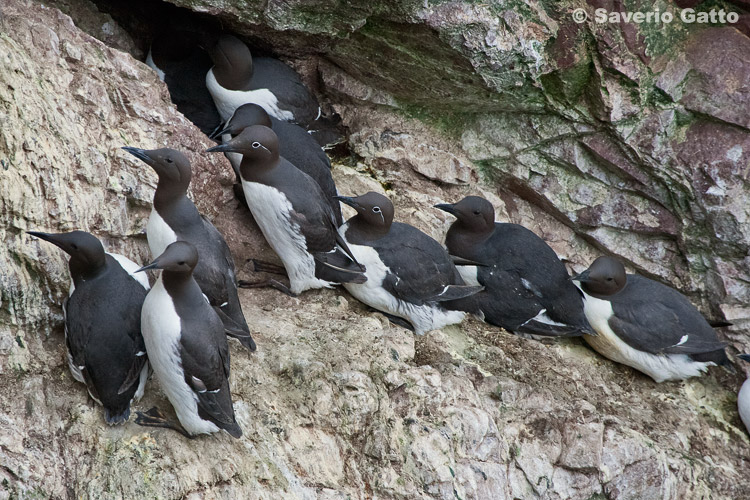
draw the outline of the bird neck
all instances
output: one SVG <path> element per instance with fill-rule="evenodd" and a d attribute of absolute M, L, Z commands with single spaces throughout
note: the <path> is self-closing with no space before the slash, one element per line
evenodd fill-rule
<path fill-rule="evenodd" d="M 240 167 L 240 172 L 242 180 L 261 182 L 268 177 L 271 173 L 275 172 L 281 163 L 281 158 L 276 154 L 272 159 L 260 161 L 243 155 L 243 158 Z"/>
<path fill-rule="evenodd" d="M 75 286 L 79 287 L 82 282 L 94 279 L 103 274 L 106 269 L 107 264 L 104 252 L 102 252 L 101 258 L 94 263 L 84 262 L 74 258 L 71 258 L 69 262 L 69 270 Z"/>
<path fill-rule="evenodd" d="M 478 231 L 467 227 L 455 221 L 449 229 L 447 233 L 445 242 L 450 254 L 460 257 L 472 259 L 469 255 L 473 253 L 472 249 L 488 239 L 492 235 L 494 228 L 483 231 Z"/>
<path fill-rule="evenodd" d="M 249 64 L 235 65 L 230 66 L 216 65 L 213 68 L 214 77 L 219 85 L 227 90 L 238 91 L 245 91 L 252 90 L 250 83 L 252 79 L 253 73 L 252 63 Z"/>
<path fill-rule="evenodd" d="M 178 272 L 163 270 L 161 276 L 164 287 L 171 297 L 181 297 L 195 295 L 200 296 L 202 293 L 199 287 L 195 281 L 192 272 Z"/>
<path fill-rule="evenodd" d="M 375 226 L 367 222 L 363 217 L 358 214 L 347 221 L 348 226 L 346 232 L 346 237 L 347 241 L 353 244 L 366 244 L 380 239 L 388 234 L 390 230 L 390 226 Z"/>
<path fill-rule="evenodd" d="M 189 184 L 179 183 L 169 180 L 164 180 L 160 178 L 154 195 L 154 206 L 157 210 L 164 209 L 186 198 L 187 190 Z"/>

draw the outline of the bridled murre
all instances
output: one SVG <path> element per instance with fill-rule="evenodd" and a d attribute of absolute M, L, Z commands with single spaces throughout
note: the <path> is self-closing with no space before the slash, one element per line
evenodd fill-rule
<path fill-rule="evenodd" d="M 596 259 L 588 269 L 573 278 L 574 282 L 584 292 L 584 311 L 589 322 L 597 333 L 597 337 L 585 336 L 586 341 L 599 353 L 615 361 L 632 367 L 648 375 L 657 382 L 683 379 L 700 375 L 710 366 L 728 363 L 724 349 L 725 344 L 719 341 L 715 332 L 706 320 L 684 295 L 669 287 L 644 277 L 625 273 L 625 269 L 621 262 L 611 257 L 603 256 Z"/>
<path fill-rule="evenodd" d="M 230 35 L 222 35 L 208 53 L 215 65 L 206 74 L 206 85 L 214 100 L 217 109 L 223 121 L 227 121 L 238 107 L 246 103 L 254 103 L 263 107 L 269 115 L 285 121 L 291 121 L 307 126 L 319 118 L 321 111 L 316 100 L 304 85 L 295 71 L 279 60 L 270 58 L 253 58 L 248 47 L 239 39 Z"/>
<path fill-rule="evenodd" d="M 366 279 L 363 266 L 356 262 L 346 244 L 338 233 L 334 214 L 319 185 L 311 178 L 279 155 L 279 146 L 276 134 L 268 127 L 256 125 L 244 129 L 238 136 L 225 144 L 209 148 L 208 152 L 236 152 L 243 155 L 240 170 L 246 201 L 255 219 L 269 244 L 282 260 L 290 281 L 290 289 L 285 289 L 280 283 L 273 281 L 267 283 L 288 293 L 297 294 L 312 288 L 330 287 L 335 284 L 350 282 L 363 283 Z"/>
<path fill-rule="evenodd" d="M 180 423 L 189 436 L 212 433 L 223 429 L 237 439 L 243 434 L 235 418 L 229 383 L 230 367 L 230 354 L 221 319 L 205 298 L 192 274 L 199 260 L 198 250 L 185 240 L 172 243 L 151 263 L 137 270 L 162 269 L 162 273 L 145 299 L 141 315 L 143 335 L 152 366 L 162 388 L 175 410 Z M 156 417 L 153 409 L 147 414 L 139 414 L 138 424 L 171 428 L 183 432 L 180 428 Z"/>
<path fill-rule="evenodd" d="M 146 150 L 130 147 L 122 148 L 152 167 L 159 177 L 152 208 L 146 230 L 152 257 L 163 253 L 168 245 L 178 240 L 188 241 L 196 247 L 200 255 L 200 260 L 194 274 L 194 278 L 223 321 L 227 334 L 236 338 L 253 352 L 256 348 L 241 308 L 236 283 L 234 262 L 230 250 L 223 237 L 213 225 L 199 213 L 193 202 L 186 196 L 192 175 L 190 163 L 186 156 L 180 152 L 169 148 Z"/>
<path fill-rule="evenodd" d="M 469 196 L 455 204 L 440 204 L 435 207 L 454 215 L 457 219 L 446 234 L 446 245 L 450 254 L 458 259 L 458 269 L 467 284 L 482 284 L 486 290 L 462 301 L 468 309 L 478 313 L 487 322 L 510 331 L 536 335 L 559 336 L 577 336 L 593 332 L 584 315 L 582 294 L 570 281 L 566 268 L 552 249 L 533 232 L 517 224 L 495 222 L 494 208 L 490 202 L 478 196 Z"/>
<path fill-rule="evenodd" d="M 63 304 L 65 323 L 65 335 L 69 367 L 74 379 L 85 384 L 91 397 L 104 407 L 105 419 L 109 425 L 121 424 L 129 420 L 130 404 L 142 397 L 148 376 L 148 364 L 140 320 L 141 310 L 149 285 L 146 275 L 134 275 L 139 266 L 122 255 L 106 253 L 100 241 L 91 234 L 81 231 L 55 234 L 29 231 L 29 234 L 54 244 L 70 255 L 69 266 L 71 281 L 69 295 Z"/>
<path fill-rule="evenodd" d="M 263 108 L 256 104 L 249 103 L 238 107 L 223 129 L 211 137 L 221 137 L 224 144 L 242 132 L 245 128 L 255 125 L 261 125 L 271 128 L 277 136 L 279 144 L 279 154 L 300 170 L 308 175 L 319 184 L 335 215 L 337 226 L 343 222 L 339 202 L 334 198 L 337 194 L 336 186 L 332 177 L 330 160 L 322 148 L 310 134 L 298 125 L 269 116 Z M 241 185 L 241 179 L 239 171 L 242 155 L 235 153 L 225 153 L 235 172 L 237 182 Z"/>
<path fill-rule="evenodd" d="M 358 261 L 367 267 L 367 280 L 364 284 L 344 283 L 345 287 L 355 298 L 384 313 L 397 324 L 404 324 L 393 317 L 405 319 L 416 334 L 420 334 L 462 321 L 466 312 L 448 309 L 445 302 L 470 296 L 482 290 L 482 286 L 466 286 L 447 252 L 439 243 L 413 226 L 393 221 L 394 211 L 393 205 L 387 197 L 374 192 L 369 192 L 359 197 L 337 197 L 340 201 L 354 208 L 358 213 L 340 227 L 339 231 Z"/>

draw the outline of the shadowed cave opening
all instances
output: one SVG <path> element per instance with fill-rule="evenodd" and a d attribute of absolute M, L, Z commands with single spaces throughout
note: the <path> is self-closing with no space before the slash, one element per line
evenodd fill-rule
<path fill-rule="evenodd" d="M 94 9 L 111 17 L 117 26 L 106 23 L 100 26 L 89 26 L 88 32 L 107 44 L 128 52 L 135 58 L 152 66 L 164 67 L 166 63 L 169 69 L 159 75 L 167 85 L 172 101 L 180 112 L 208 136 L 220 126 L 221 120 L 205 83 L 206 74 L 213 64 L 207 51 L 220 35 L 229 34 L 241 39 L 249 48 L 254 58 L 276 58 L 292 67 L 320 103 L 324 118 L 319 129 L 311 133 L 321 145 L 325 146 L 331 156 L 348 157 L 352 154 L 344 140 L 345 132 L 339 124 L 340 120 L 321 92 L 322 84 L 314 55 L 323 39 L 311 43 L 310 35 L 292 33 L 274 34 L 259 26 L 257 32 L 248 32 L 248 28 L 237 25 L 235 20 L 225 14 L 221 17 L 192 11 L 163 1 L 137 0 L 124 4 L 115 0 L 96 0 L 84 7 L 77 0 L 61 0 L 55 4 L 73 18 L 75 22 L 85 28 L 87 23 L 82 17 L 92 15 Z"/>

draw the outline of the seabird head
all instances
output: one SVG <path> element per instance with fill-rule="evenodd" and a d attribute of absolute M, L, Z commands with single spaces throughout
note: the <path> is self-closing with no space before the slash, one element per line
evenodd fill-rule
<path fill-rule="evenodd" d="M 212 69 L 217 82 L 223 87 L 230 90 L 248 90 L 247 86 L 252 78 L 253 72 L 252 56 L 249 49 L 242 41 L 235 37 L 230 35 L 222 35 L 215 44 L 208 52 L 214 64 Z"/>
<path fill-rule="evenodd" d="M 188 274 L 192 273 L 198 261 L 198 253 L 196 249 L 192 244 L 185 241 L 179 240 L 169 245 L 162 254 L 149 264 L 140 268 L 135 272 L 139 272 L 151 269 L 160 269 L 175 273 L 184 273 Z"/>
<path fill-rule="evenodd" d="M 375 192 L 369 192 L 365 194 L 357 197 L 336 196 L 335 198 L 355 209 L 360 219 L 365 221 L 368 225 L 386 230 L 389 229 L 393 221 L 394 213 L 394 208 L 392 202 L 386 197 Z"/>
<path fill-rule="evenodd" d="M 215 146 L 207 149 L 206 152 L 233 152 L 243 154 L 243 160 L 248 159 L 256 161 L 276 161 L 279 157 L 279 147 L 278 138 L 271 128 L 261 125 L 254 125 L 244 129 L 240 134 L 224 144 Z"/>
<path fill-rule="evenodd" d="M 74 231 L 66 233 L 45 233 L 33 231 L 26 232 L 31 235 L 49 242 L 57 246 L 70 255 L 70 268 L 72 274 L 75 270 L 82 272 L 86 270 L 97 269 L 105 264 L 105 253 L 101 242 L 94 236 L 89 233 L 82 231 Z"/>
<path fill-rule="evenodd" d="M 271 128 L 272 124 L 270 117 L 262 107 L 253 103 L 246 103 L 236 109 L 233 115 L 227 122 L 225 128 L 214 134 L 209 138 L 221 137 L 224 134 L 231 134 L 233 137 L 239 134 L 246 128 L 255 125 L 262 125 Z"/>
<path fill-rule="evenodd" d="M 186 190 L 190 182 L 192 174 L 190 162 L 186 156 L 182 153 L 173 149 L 167 148 L 152 150 L 147 150 L 131 147 L 123 147 L 123 149 L 152 167 L 159 177 L 159 180 L 169 184 L 184 186 Z"/>
<path fill-rule="evenodd" d="M 455 204 L 439 204 L 434 206 L 453 215 L 457 218 L 457 223 L 463 227 L 473 232 L 485 232 L 490 230 L 494 230 L 495 216 L 494 208 L 490 202 L 483 198 L 476 196 L 469 196 Z"/>
<path fill-rule="evenodd" d="M 627 282 L 626 272 L 624 266 L 619 260 L 606 256 L 601 256 L 592 263 L 587 270 L 572 278 L 572 280 L 580 282 L 583 290 L 593 296 L 610 296 L 616 294 L 624 288 Z"/>

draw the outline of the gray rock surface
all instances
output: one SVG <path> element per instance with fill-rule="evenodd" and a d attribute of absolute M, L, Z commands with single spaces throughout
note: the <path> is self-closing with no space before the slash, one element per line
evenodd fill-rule
<path fill-rule="evenodd" d="M 601 358 L 576 340 L 533 342 L 474 321 L 419 337 L 392 325 L 339 290 L 314 291 L 293 299 L 265 289 L 241 291 L 241 300 L 260 350 L 251 356 L 232 340 L 232 387 L 243 439 L 220 435 L 187 440 L 174 433 L 128 425 L 110 429 L 83 386 L 73 380 L 66 366 L 61 307 L 69 279 L 62 253 L 25 235 L 24 230 L 91 230 L 110 248 L 143 263 L 149 258 L 143 232 L 156 179 L 154 174 L 118 147 L 179 147 L 194 161 L 192 196 L 229 240 L 242 278 L 253 279 L 247 257 L 275 259 L 245 211 L 233 199 L 231 170 L 223 158 L 201 153 L 211 143 L 170 104 L 166 88 L 146 65 L 88 35 L 57 9 L 28 0 L 6 0 L 0 7 L 0 278 L 0 498 L 234 498 L 615 499 L 748 498 L 750 440 L 736 413 L 736 391 L 745 375 L 716 368 L 700 379 L 658 385 L 634 371 Z M 334 175 L 341 193 L 386 192 L 397 207 L 396 217 L 440 238 L 451 221 L 430 205 L 478 193 L 492 200 L 501 219 L 525 223 L 578 268 L 604 249 L 689 293 L 706 312 L 740 321 L 747 316 L 746 127 L 744 35 L 726 27 L 640 37 L 627 27 L 571 24 L 566 8 L 546 2 L 498 4 L 353 3 L 346 8 L 321 0 L 314 2 L 266 2 L 263 9 L 194 1 L 193 8 L 219 15 L 241 31 L 281 43 L 288 57 L 318 57 L 323 89 L 349 129 L 354 159 L 335 164 Z M 170 408 L 153 379 L 137 409 Z M 750 351 L 750 342 L 741 326 L 725 333 L 731 352 Z M 82 17 L 80 27 L 94 34 L 105 17 Z M 79 19 L 91 6 L 71 0 L 66 10 Z M 127 35 L 107 43 L 132 52 Z M 700 55 L 707 46 L 725 59 Z M 373 70 L 378 53 L 387 61 Z"/>

